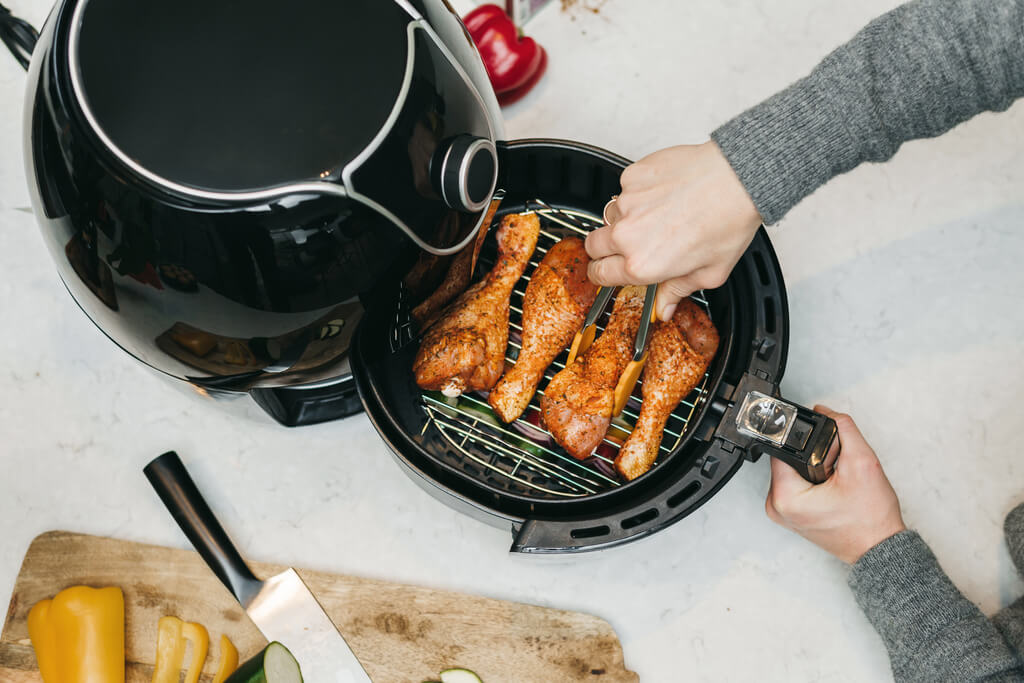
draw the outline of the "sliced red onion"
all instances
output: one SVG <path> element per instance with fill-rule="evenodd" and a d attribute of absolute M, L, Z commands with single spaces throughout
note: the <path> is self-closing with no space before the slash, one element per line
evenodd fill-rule
<path fill-rule="evenodd" d="M 591 457 L 584 461 L 584 464 L 590 465 L 594 469 L 606 476 L 612 479 L 618 479 L 618 474 L 614 467 L 614 465 L 604 459 L 596 457 Z"/>
<path fill-rule="evenodd" d="M 553 441 L 550 435 L 546 432 L 522 420 L 515 420 L 509 425 L 516 431 L 527 438 L 536 443 L 543 446 L 553 446 Z"/>

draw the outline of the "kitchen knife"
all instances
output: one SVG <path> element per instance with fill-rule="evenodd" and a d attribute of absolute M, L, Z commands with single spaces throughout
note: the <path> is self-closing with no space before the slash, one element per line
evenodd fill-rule
<path fill-rule="evenodd" d="M 296 572 L 291 569 L 262 581 L 254 576 L 207 505 L 176 453 L 170 450 L 152 461 L 144 468 L 144 473 L 179 526 L 208 565 L 238 601 L 268 641 L 278 641 L 285 645 L 298 660 L 305 683 L 371 683 L 370 679 L 328 616 Z"/>

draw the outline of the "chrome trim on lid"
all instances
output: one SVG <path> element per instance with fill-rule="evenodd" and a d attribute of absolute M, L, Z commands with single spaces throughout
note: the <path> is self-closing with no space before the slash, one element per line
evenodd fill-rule
<path fill-rule="evenodd" d="M 481 138 L 470 145 L 462 161 L 459 171 L 459 194 L 462 205 L 473 211 L 479 211 L 489 204 L 497 183 L 498 171 L 498 159 L 496 150 L 492 140 Z M 489 189 L 484 198 L 479 201 L 473 201 L 468 194 L 468 173 L 474 157 L 480 149 L 486 150 L 491 156 L 494 165 L 494 169 Z"/>
<path fill-rule="evenodd" d="M 415 20 L 422 20 L 423 16 L 407 1 L 409 0 L 394 0 L 395 3 L 403 9 Z"/>

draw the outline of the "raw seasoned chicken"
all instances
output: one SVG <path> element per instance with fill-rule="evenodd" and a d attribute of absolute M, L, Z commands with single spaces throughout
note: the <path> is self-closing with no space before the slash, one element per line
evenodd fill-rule
<path fill-rule="evenodd" d="M 656 459 L 668 417 L 702 379 L 718 348 L 719 335 L 707 313 L 691 299 L 683 299 L 669 322 L 655 322 L 649 339 L 648 354 L 642 381 L 642 406 L 635 427 L 616 457 L 615 465 L 620 474 L 628 480 L 633 480 L 648 470 Z"/>
<path fill-rule="evenodd" d="M 470 243 L 452 259 L 451 263 L 442 281 L 428 297 L 411 311 L 411 315 L 419 326 L 421 330 L 425 330 L 438 320 L 445 305 L 466 288 L 471 277 L 470 267 L 473 257 L 475 245 Z"/>
<path fill-rule="evenodd" d="M 413 368 L 417 384 L 424 389 L 441 391 L 452 398 L 467 390 L 489 390 L 497 382 L 503 371 L 507 344 L 510 298 L 513 287 L 526 268 L 538 240 L 540 224 L 535 214 L 518 214 L 505 217 L 496 235 L 498 256 L 496 264 L 484 279 L 467 290 L 444 311 L 437 323 L 428 329 L 414 361 Z"/>
<path fill-rule="evenodd" d="M 509 423 L 519 417 L 527 407 L 545 371 L 559 353 L 565 349 L 581 326 L 599 290 L 587 277 L 588 258 L 582 238 L 568 237 L 558 242 L 549 250 L 532 275 L 524 296 L 522 322 L 522 348 L 514 366 L 508 370 L 489 394 L 488 401 L 500 419 Z"/>
<path fill-rule="evenodd" d="M 444 306 L 465 290 L 471 279 L 481 249 L 499 203 L 498 201 L 493 201 L 475 238 L 452 259 L 443 279 L 434 291 L 424 300 L 412 310 L 411 315 L 423 331 L 432 326 L 442 315 Z"/>
<path fill-rule="evenodd" d="M 442 278 L 449 269 L 454 258 L 435 255 L 425 251 L 421 251 L 415 264 L 402 278 L 403 286 L 413 301 L 421 301 L 435 290 Z M 439 240 L 443 243 L 447 243 L 456 237 L 459 213 L 453 213 L 446 214 L 438 228 Z"/>
<path fill-rule="evenodd" d="M 616 296 L 608 326 L 592 345 L 571 364 L 554 376 L 545 389 L 541 402 L 542 418 L 546 427 L 559 444 L 574 457 L 581 460 L 589 457 L 605 436 L 612 416 L 615 388 L 622 373 L 632 358 L 634 344 L 641 319 L 646 287 L 626 286 Z"/>

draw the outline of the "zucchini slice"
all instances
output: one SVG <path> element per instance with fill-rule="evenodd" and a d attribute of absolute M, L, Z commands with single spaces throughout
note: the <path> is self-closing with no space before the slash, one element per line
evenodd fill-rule
<path fill-rule="evenodd" d="M 284 645 L 276 641 L 271 643 L 259 653 L 238 667 L 236 671 L 226 679 L 225 683 L 304 683 L 297 661 Z"/>

